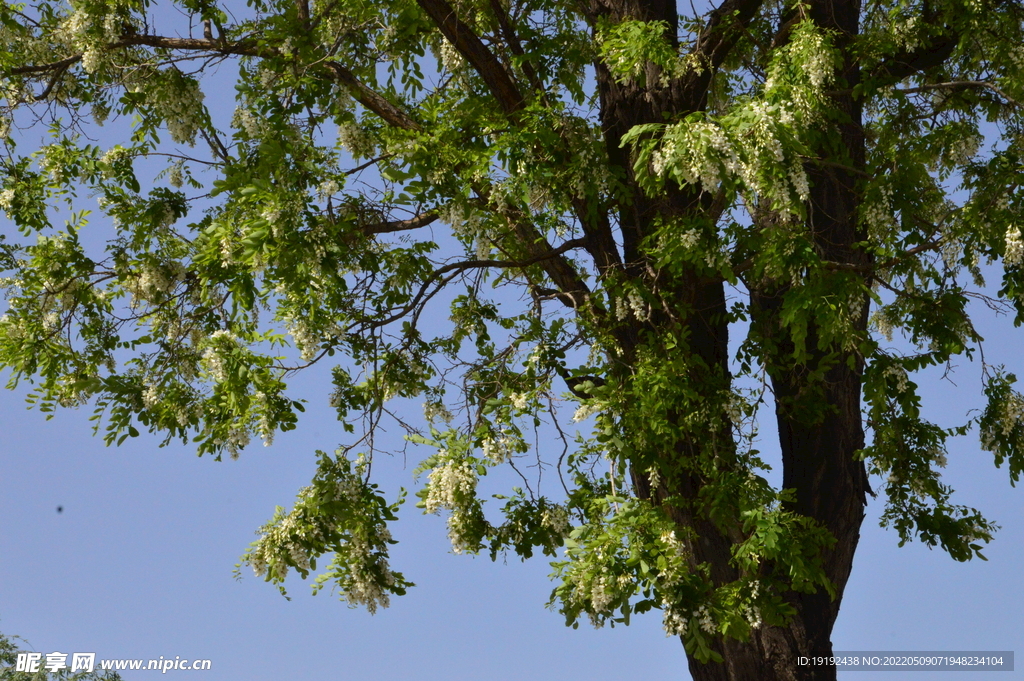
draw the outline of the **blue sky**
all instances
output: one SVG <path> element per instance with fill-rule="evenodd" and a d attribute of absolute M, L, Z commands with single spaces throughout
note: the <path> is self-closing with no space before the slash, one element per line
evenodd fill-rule
<path fill-rule="evenodd" d="M 38 652 L 96 652 L 99 658 L 207 658 L 213 661 L 203 680 L 305 678 L 446 680 L 548 678 L 620 679 L 626 676 L 689 679 L 680 643 L 663 635 L 657 615 L 640 618 L 629 628 L 570 630 L 544 604 L 550 589 L 546 559 L 504 564 L 449 553 L 443 519 L 423 515 L 410 503 L 403 510 L 393 563 L 418 585 L 376 616 L 350 609 L 326 592 L 314 597 L 300 580 L 291 579 L 290 602 L 248 572 L 235 582 L 232 567 L 276 504 L 287 505 L 315 468 L 314 449 L 330 448 L 342 435 L 327 401 L 322 373 L 304 377 L 294 389 L 311 401 L 298 430 L 279 437 L 272 447 L 251 446 L 237 461 L 197 458 L 187 446 L 161 447 L 145 436 L 108 449 L 91 434 L 88 409 L 60 412 L 48 423 L 40 413 L 26 410 L 22 391 L 0 391 L 0 519 L 0 632 L 23 635 Z M 960 502 L 980 507 L 1004 526 L 983 561 L 961 564 L 918 544 L 897 548 L 895 536 L 868 520 L 833 641 L 837 650 L 1024 650 L 1019 567 L 1024 555 L 1024 498 L 969 438 L 953 446 L 944 478 L 958 488 Z M 975 368 L 966 364 L 952 383 L 936 381 L 922 386 L 931 416 L 953 418 L 980 401 Z M 987 359 L 1024 372 L 1012 332 L 982 323 Z M 407 484 L 414 460 L 404 469 L 400 458 L 383 468 L 386 485 Z M 877 672 L 872 681 L 921 676 Z M 956 681 L 992 677 L 957 672 Z M 868 509 L 873 518 L 881 509 L 877 500 Z M 142 680 L 154 671 L 124 675 Z"/>
<path fill-rule="evenodd" d="M 657 613 L 636 619 L 630 628 L 572 630 L 544 606 L 551 588 L 547 558 L 504 563 L 450 554 L 443 519 L 424 515 L 410 502 L 403 508 L 391 564 L 418 585 L 375 616 L 349 608 L 326 591 L 313 598 L 306 583 L 290 579 L 290 602 L 246 570 L 239 582 L 232 577 L 234 564 L 277 505 L 287 506 L 315 472 L 315 449 L 331 450 L 345 437 L 328 404 L 328 372 L 325 366 L 293 383 L 293 395 L 310 400 L 297 430 L 278 436 L 273 447 L 249 446 L 238 461 L 197 458 L 191 448 L 179 445 L 158 448 L 156 440 L 145 435 L 112 449 L 91 434 L 88 408 L 59 412 L 51 421 L 25 407 L 24 389 L 0 392 L 0 631 L 25 637 L 36 652 L 95 652 L 98 658 L 209 658 L 213 669 L 197 673 L 205 681 L 299 678 L 447 681 L 549 679 L 689 678 L 680 641 L 665 637 Z M 1024 650 L 1023 602 L 1019 567 L 1024 561 L 1024 493 L 1010 487 L 1006 470 L 996 470 L 973 436 L 954 442 L 943 479 L 958 489 L 957 502 L 977 507 L 1004 526 L 982 561 L 960 564 L 917 543 L 898 549 L 896 535 L 876 527 L 882 500 L 873 500 L 833 640 L 836 650 Z M 978 366 L 965 362 L 950 383 L 932 375 L 922 385 L 927 415 L 944 426 L 964 422 L 967 411 L 982 405 Z M 1020 332 L 979 305 L 976 310 L 987 360 L 1024 376 L 1024 359 L 1017 350 Z M 406 464 L 399 458 L 375 469 L 388 489 L 410 484 L 411 469 L 430 452 L 420 449 Z M 762 448 L 770 459 L 777 450 L 769 424 L 764 424 Z M 870 681 L 924 677 L 920 674 L 876 672 Z M 965 671 L 953 677 L 958 681 L 993 677 Z M 230 114 L 233 101 L 207 101 Z M 153 676 L 146 671 L 124 674 L 129 681 Z M 997 678 L 1021 678 L 1018 671 Z"/>

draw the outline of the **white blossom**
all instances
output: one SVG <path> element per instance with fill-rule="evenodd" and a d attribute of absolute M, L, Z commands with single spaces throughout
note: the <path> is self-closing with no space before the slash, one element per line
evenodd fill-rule
<path fill-rule="evenodd" d="M 173 164 L 169 170 L 168 177 L 168 182 L 172 187 L 179 188 L 183 186 L 184 179 L 182 169 L 184 165 L 180 162 Z"/>
<path fill-rule="evenodd" d="M 484 439 L 481 446 L 484 456 L 497 464 L 501 464 L 510 459 L 515 450 L 516 441 L 512 436 L 502 433 L 496 437 Z"/>
<path fill-rule="evenodd" d="M 339 186 L 337 182 L 333 180 L 328 180 L 321 183 L 318 187 L 317 192 L 321 199 L 325 199 L 334 195 L 339 191 Z"/>
<path fill-rule="evenodd" d="M 5 212 L 10 219 L 11 215 L 11 212 L 13 208 L 13 204 L 15 197 L 15 190 L 11 188 L 0 191 L 0 206 Z"/>
<path fill-rule="evenodd" d="M 891 377 L 895 379 L 896 383 L 896 389 L 898 393 L 904 393 L 909 387 L 907 371 L 900 365 L 893 364 L 888 366 L 882 374 L 887 378 Z"/>
<path fill-rule="evenodd" d="M 688 628 L 689 618 L 683 615 L 670 605 L 667 601 L 663 601 L 662 605 L 663 613 L 663 627 L 667 636 L 684 636 Z"/>
<path fill-rule="evenodd" d="M 603 576 L 594 579 L 592 583 L 590 597 L 591 603 L 594 613 L 599 614 L 605 614 L 609 611 L 609 607 L 614 600 L 615 594 L 606 580 Z"/>
<path fill-rule="evenodd" d="M 434 422 L 439 419 L 445 423 L 451 423 L 453 416 L 443 403 L 439 401 L 434 402 L 428 401 L 423 404 L 424 417 L 430 422 Z"/>
<path fill-rule="evenodd" d="M 543 510 L 541 517 L 541 524 L 558 536 L 563 537 L 568 536 L 572 528 L 569 519 L 569 515 L 567 509 L 562 506 L 554 506 Z"/>
<path fill-rule="evenodd" d="M 262 125 L 259 119 L 247 108 L 241 106 L 236 107 L 232 121 L 232 126 L 244 132 L 251 139 L 257 139 L 261 137 Z"/>
<path fill-rule="evenodd" d="M 428 486 L 428 493 L 424 501 L 424 506 L 427 513 L 436 513 L 442 509 L 455 509 L 459 504 L 461 500 L 474 494 L 476 489 L 477 479 L 469 463 L 447 460 L 430 471 Z"/>
<path fill-rule="evenodd" d="M 1013 226 L 1006 231 L 1005 242 L 1005 247 L 1004 264 L 1007 266 L 1017 266 L 1024 263 L 1024 242 L 1019 227 Z"/>
<path fill-rule="evenodd" d="M 700 628 L 709 634 L 713 634 L 717 633 L 718 628 L 711 612 L 706 606 L 701 605 L 694 614 L 698 620 Z"/>
<path fill-rule="evenodd" d="M 600 412 L 600 407 L 595 404 L 581 404 L 576 411 L 572 419 L 573 422 L 580 422 L 584 421 L 594 414 Z"/>
<path fill-rule="evenodd" d="M 376 144 L 371 136 L 357 122 L 347 122 L 338 126 L 338 145 L 347 151 L 356 159 L 372 157 L 376 150 Z"/>

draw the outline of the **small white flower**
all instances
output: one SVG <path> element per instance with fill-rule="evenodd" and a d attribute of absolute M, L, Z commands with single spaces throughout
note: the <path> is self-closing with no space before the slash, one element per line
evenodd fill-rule
<path fill-rule="evenodd" d="M 372 157 L 376 150 L 376 145 L 372 137 L 357 122 L 348 122 L 338 126 L 338 144 L 356 159 Z"/>
<path fill-rule="evenodd" d="M 600 409 L 597 405 L 591 404 L 582 404 L 576 411 L 572 419 L 573 422 L 580 422 L 584 421 L 594 414 L 600 411 Z"/>
<path fill-rule="evenodd" d="M 337 182 L 333 180 L 327 180 L 320 184 L 317 190 L 318 195 L 323 199 L 330 197 L 337 193 L 339 190 L 339 186 Z"/>
<path fill-rule="evenodd" d="M 183 186 L 184 179 L 183 178 L 182 163 L 178 162 L 171 166 L 168 175 L 168 181 L 170 185 L 176 188 L 179 188 Z"/>
<path fill-rule="evenodd" d="M 1024 260 L 1024 242 L 1019 227 L 1013 226 L 1006 231 L 1005 240 L 1005 247 L 1004 264 L 1011 267 L 1021 265 Z"/>
<path fill-rule="evenodd" d="M 9 188 L 0 192 L 0 206 L 10 218 L 10 215 L 15 197 L 15 189 Z"/>

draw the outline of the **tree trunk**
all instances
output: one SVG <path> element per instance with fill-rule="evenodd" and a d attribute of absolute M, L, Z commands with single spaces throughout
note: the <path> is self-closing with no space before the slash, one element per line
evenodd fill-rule
<path fill-rule="evenodd" d="M 834 600 L 820 588 L 816 594 L 790 593 L 785 596 L 797 613 L 787 627 L 765 627 L 755 630 L 750 641 L 720 640 L 715 647 L 724 662 L 703 664 L 690 657 L 689 670 L 695 681 L 820 681 L 836 679 L 835 667 L 800 665 L 797 658 L 832 655 L 831 635 L 858 541 L 868 486 L 864 467 L 854 454 L 865 445 L 860 406 L 863 362 L 833 348 L 819 349 L 814 324 L 806 338 L 811 357 L 798 365 L 791 361 L 794 345 L 778 317 L 787 289 L 779 284 L 751 291 L 753 328 L 771 338 L 775 346 L 769 373 L 774 393 L 783 466 L 783 488 L 796 490 L 790 509 L 820 522 L 837 540 L 824 559 L 825 572 L 838 594 Z M 718 220 L 713 198 L 690 187 L 669 186 L 661 196 L 647 196 L 635 186 L 628 149 L 622 148 L 621 137 L 636 125 L 677 120 L 705 107 L 710 68 L 703 77 L 671 82 L 667 87 L 617 83 L 599 62 L 597 73 L 606 146 L 611 162 L 621 168 L 634 192 L 619 214 L 627 273 L 634 277 L 645 277 L 644 237 L 650 234 L 656 218 L 695 220 L 712 227 Z M 869 259 L 853 245 L 865 238 L 857 228 L 858 193 L 855 174 L 863 169 L 865 156 L 861 106 L 850 94 L 836 95 L 836 113 L 831 144 L 824 144 L 817 154 L 834 163 L 806 168 L 811 185 L 807 227 L 822 260 L 864 266 Z M 683 275 L 674 283 L 657 282 L 662 295 L 675 295 L 689 342 L 688 351 L 701 358 L 707 367 L 708 391 L 729 386 L 727 313 L 724 286 Z M 730 558 L 734 540 L 694 509 L 665 508 L 680 527 L 694 529 L 697 539 L 688 546 L 693 563 L 710 565 L 712 582 L 721 585 L 740 577 Z M 677 20 L 675 4 L 659 0 L 592 0 L 589 13 L 616 21 L 630 19 L 667 21 L 671 28 L 666 37 L 675 42 Z M 810 15 L 817 24 L 834 32 L 837 47 L 843 51 L 859 29 L 859 0 L 810 0 Z M 633 471 L 632 479 L 637 495 L 659 503 L 669 495 L 665 488 L 652 489 L 646 473 Z M 695 474 L 682 473 L 669 483 L 686 498 L 696 499 L 702 482 Z M 838 89 L 853 88 L 860 78 L 852 57 L 837 75 Z M 669 456 L 684 461 L 701 443 L 684 442 Z M 635 328 L 620 339 L 626 346 L 636 341 L 640 332 Z M 655 333 L 669 320 L 654 318 L 646 326 Z M 867 325 L 866 303 L 855 328 L 862 332 Z M 658 83 L 657 68 L 649 65 L 647 84 Z"/>

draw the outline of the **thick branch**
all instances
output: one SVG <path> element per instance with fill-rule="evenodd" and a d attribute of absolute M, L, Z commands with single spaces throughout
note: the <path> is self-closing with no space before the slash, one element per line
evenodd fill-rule
<path fill-rule="evenodd" d="M 408 231 L 414 230 L 428 225 L 436 221 L 439 217 L 436 213 L 428 212 L 416 216 L 407 220 L 393 221 L 389 221 L 365 226 L 360 230 L 367 235 L 372 235 Z"/>
<path fill-rule="evenodd" d="M 940 89 L 968 89 L 972 88 L 981 89 L 986 89 L 991 91 L 1009 103 L 1017 107 L 1022 106 L 1021 103 L 1008 95 L 1001 89 L 992 83 L 984 81 L 952 81 L 950 82 L 926 84 L 911 88 L 901 89 L 895 91 L 904 94 L 913 94 Z"/>
<path fill-rule="evenodd" d="M 78 54 L 58 61 L 44 64 L 28 65 L 20 67 L 16 67 L 3 72 L 4 77 L 15 75 L 19 75 L 50 72 L 68 68 L 75 63 L 82 59 L 82 55 Z"/>
<path fill-rule="evenodd" d="M 491 9 L 497 20 L 505 41 L 512 53 L 521 59 L 521 67 L 532 88 L 539 92 L 543 91 L 543 85 L 533 67 L 527 59 L 526 54 L 504 9 L 501 4 L 500 0 L 490 0 Z"/>
<path fill-rule="evenodd" d="M 442 266 L 436 270 L 423 282 L 418 291 L 411 301 L 400 310 L 386 319 L 375 321 L 371 326 L 380 327 L 395 322 L 414 310 L 422 303 L 426 302 L 450 281 L 461 272 L 472 269 L 493 268 L 522 268 L 551 259 L 558 259 L 563 254 L 571 250 L 584 246 L 583 239 L 575 239 L 566 242 L 558 247 L 523 260 L 474 260 L 457 262 Z M 442 282 L 434 292 L 429 291 L 438 281 Z"/>
<path fill-rule="evenodd" d="M 699 37 L 691 55 L 696 58 L 696 63 L 709 67 L 711 72 L 721 66 L 734 46 L 742 35 L 745 28 L 751 21 L 763 4 L 763 0 L 726 0 L 711 13 L 707 24 Z"/>
<path fill-rule="evenodd" d="M 327 62 L 326 66 L 337 81 L 348 88 L 354 98 L 389 124 L 395 127 L 417 132 L 422 130 L 422 126 L 414 120 L 405 112 L 358 80 L 352 72 L 336 62 Z"/>
<path fill-rule="evenodd" d="M 457 17 L 453 8 L 444 0 L 417 0 L 418 4 L 430 17 L 439 28 L 445 37 L 473 67 L 481 77 L 504 111 L 510 114 L 519 111 L 524 106 L 524 99 L 513 79 L 496 57 L 473 32 L 471 28 Z"/>
<path fill-rule="evenodd" d="M 914 74 L 941 65 L 949 58 L 959 42 L 960 36 L 951 29 L 947 28 L 946 34 L 941 36 L 913 51 L 899 53 L 881 62 L 871 71 L 871 80 L 880 79 L 888 83 L 897 83 Z"/>

